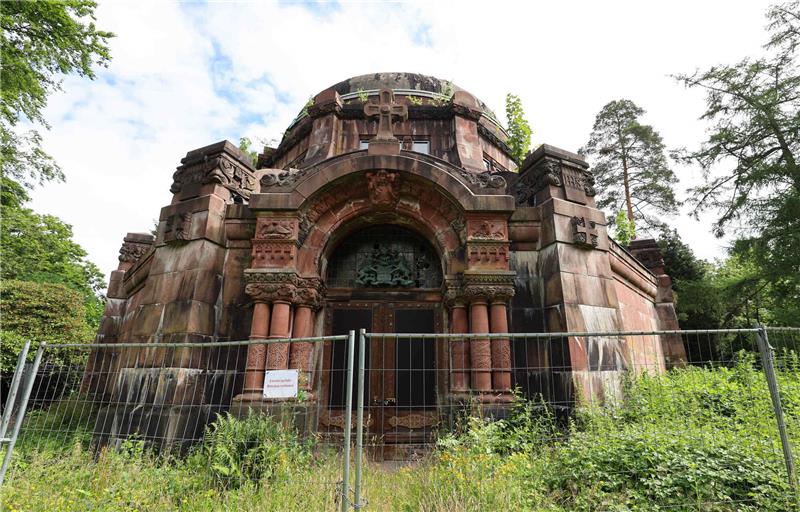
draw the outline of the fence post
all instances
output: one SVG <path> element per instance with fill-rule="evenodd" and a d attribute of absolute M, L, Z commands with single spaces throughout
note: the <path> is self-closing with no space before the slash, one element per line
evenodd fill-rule
<path fill-rule="evenodd" d="M 757 338 L 759 349 L 761 355 L 764 371 L 766 377 L 780 436 L 785 462 L 789 484 L 796 494 L 797 490 L 796 477 L 793 456 L 786 429 L 780 395 L 777 380 L 774 369 L 773 360 L 774 353 L 773 349 L 769 344 L 767 333 L 763 325 L 758 325 Z"/>
<path fill-rule="evenodd" d="M 21 377 L 31 342 L 27 339 L 20 353 L 15 367 L 15 371 L 13 376 L 0 425 L 0 444 L 7 441 L 5 437 L 12 413 Z"/>
<path fill-rule="evenodd" d="M 15 446 L 25 414 L 28 402 L 46 345 L 43 341 L 39 346 L 31 369 L 31 373 L 26 381 L 19 409 L 12 433 L 2 465 L 0 468 L 0 486 L 2 486 L 6 472 L 9 466 L 14 446 Z"/>
<path fill-rule="evenodd" d="M 344 461 L 342 485 L 342 494 L 341 511 L 346 512 L 349 508 L 349 492 L 350 458 L 351 427 L 352 415 L 352 399 L 353 377 L 355 338 L 355 331 L 350 330 L 348 340 L 348 358 L 346 380 L 346 390 L 344 424 Z"/>
<path fill-rule="evenodd" d="M 354 493 L 354 508 L 358 509 L 362 507 L 361 499 L 362 479 L 363 432 L 364 398 L 365 356 L 366 337 L 365 329 L 361 328 L 359 332 L 358 376 L 357 395 L 356 448 L 355 459 L 356 457 L 356 467 Z"/>

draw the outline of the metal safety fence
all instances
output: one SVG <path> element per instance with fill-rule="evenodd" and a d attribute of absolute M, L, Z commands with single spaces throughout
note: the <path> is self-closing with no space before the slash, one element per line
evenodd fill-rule
<path fill-rule="evenodd" d="M 138 510 L 193 509 L 378 510 L 414 509 L 425 510 L 545 509 L 560 510 L 791 510 L 799 504 L 794 457 L 800 436 L 800 328 L 758 328 L 732 330 L 498 334 L 409 334 L 352 332 L 348 335 L 302 339 L 180 344 L 43 344 L 20 354 L 16 371 L 6 382 L 0 441 L 4 447 L 0 499 L 10 503 L 40 501 L 39 510 L 59 509 L 53 491 L 70 494 L 67 509 L 115 509 L 118 499 Z M 291 370 L 287 398 L 243 396 L 249 347 L 311 343 L 313 368 Z M 286 375 L 264 375 L 263 389 Z M 147 491 L 135 492 L 140 480 Z"/>
<path fill-rule="evenodd" d="M 287 502 L 316 496 L 312 508 L 328 509 L 339 506 L 348 492 L 349 454 L 350 423 L 341 420 L 352 411 L 354 333 L 348 335 L 292 339 L 260 339 L 234 342 L 186 343 L 40 344 L 29 362 L 30 342 L 24 347 L 7 388 L 2 418 L 2 467 L 0 471 L 0 501 L 11 509 L 32 510 L 145 509 L 177 509 L 183 496 L 144 473 L 180 480 L 186 489 L 221 494 L 244 490 L 256 483 L 285 488 Z M 248 376 L 248 351 L 255 347 L 266 352 L 274 347 L 288 351 L 290 344 L 304 344 L 315 354 L 332 349 L 350 359 L 332 368 L 302 369 L 262 372 L 263 394 L 243 394 Z M 105 474 L 106 483 L 96 483 L 97 477 L 112 468 L 142 477 L 141 494 L 114 489 L 122 484 Z M 65 501 L 41 482 L 47 466 L 61 466 L 59 479 L 43 479 L 59 488 L 79 484 L 81 493 Z M 344 398 L 335 405 L 316 399 L 323 381 L 326 389 Z M 77 473 L 89 471 L 88 478 L 74 478 Z M 31 482 L 32 475 L 37 475 L 40 482 Z"/>

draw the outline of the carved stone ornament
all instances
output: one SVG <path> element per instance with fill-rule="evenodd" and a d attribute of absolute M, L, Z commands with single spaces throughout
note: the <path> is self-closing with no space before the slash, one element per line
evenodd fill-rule
<path fill-rule="evenodd" d="M 301 212 L 300 217 L 298 228 L 298 242 L 301 246 L 304 243 L 310 232 L 314 224 L 310 219 L 307 212 Z"/>
<path fill-rule="evenodd" d="M 393 248 L 386 246 L 376 245 L 359 270 L 355 281 L 358 286 L 391 286 L 410 287 L 415 284 L 413 270 L 403 255 Z"/>
<path fill-rule="evenodd" d="M 320 278 L 300 278 L 298 281 L 296 300 L 296 304 L 306 306 L 316 310 L 321 306 L 322 298 L 324 294 L 324 286 Z"/>
<path fill-rule="evenodd" d="M 195 183 L 202 185 L 206 184 L 217 183 L 245 198 L 249 198 L 251 193 L 255 192 L 255 176 L 246 168 L 224 154 L 220 154 L 204 161 L 179 167 L 173 175 L 173 183 L 170 189 L 171 193 L 179 193 L 185 185 Z"/>
<path fill-rule="evenodd" d="M 516 184 L 515 198 L 517 206 L 534 206 L 534 200 L 536 193 L 548 186 L 562 186 L 561 173 L 561 167 L 560 163 L 550 160 L 545 160 L 542 164 L 522 175 Z"/>
<path fill-rule="evenodd" d="M 484 273 L 465 273 L 463 289 L 464 295 L 468 300 L 486 300 L 490 302 L 507 302 L 515 295 L 514 282 L 515 272 Z"/>
<path fill-rule="evenodd" d="M 598 238 L 596 224 L 594 221 L 588 220 L 584 217 L 573 216 L 571 220 L 573 235 L 573 243 L 581 247 L 590 249 L 598 246 Z"/>
<path fill-rule="evenodd" d="M 466 223 L 463 216 L 459 215 L 449 224 L 453 230 L 457 235 L 460 243 L 462 245 L 466 243 Z"/>
<path fill-rule="evenodd" d="M 491 302 L 508 302 L 515 293 L 513 286 L 509 285 L 470 284 L 464 286 L 464 295 L 468 301 L 481 300 L 485 300 Z"/>
<path fill-rule="evenodd" d="M 276 301 L 294 303 L 296 299 L 297 277 L 294 272 L 253 272 L 245 271 L 245 277 L 246 283 L 245 292 L 256 301 L 263 302 L 274 302 Z"/>
<path fill-rule="evenodd" d="M 474 239 L 495 240 L 501 240 L 505 239 L 505 233 L 502 227 L 498 227 L 495 223 L 487 220 L 483 220 L 473 229 L 469 236 L 469 237 Z"/>
<path fill-rule="evenodd" d="M 280 170 L 272 169 L 267 171 L 260 179 L 260 185 L 262 190 L 266 188 L 275 187 L 287 187 L 294 186 L 301 178 L 307 174 L 308 170 L 304 169 L 288 168 L 290 169 Z"/>
<path fill-rule="evenodd" d="M 445 280 L 444 293 L 444 302 L 447 308 L 450 309 L 457 306 L 465 306 L 466 298 L 465 298 L 461 282 L 457 279 L 449 278 Z"/>
<path fill-rule="evenodd" d="M 506 181 L 502 176 L 486 172 L 471 172 L 464 169 L 457 169 L 462 178 L 466 179 L 471 185 L 481 188 L 495 188 L 499 189 L 506 187 Z"/>
<path fill-rule="evenodd" d="M 277 220 L 271 219 L 259 222 L 259 226 L 256 235 L 257 238 L 262 239 L 291 239 L 293 235 L 293 231 L 292 222 L 288 220 Z"/>
<path fill-rule="evenodd" d="M 179 241 L 186 241 L 190 239 L 190 234 L 192 219 L 192 214 L 189 212 L 182 212 L 180 213 L 176 213 L 168 217 L 165 222 L 164 235 L 163 239 L 165 243 L 169 243 Z"/>
<path fill-rule="evenodd" d="M 152 244 L 137 243 L 131 242 L 126 240 L 121 247 L 119 252 L 120 254 L 118 259 L 122 262 L 127 262 L 134 263 L 140 259 L 152 246 Z"/>
<path fill-rule="evenodd" d="M 367 172 L 366 176 L 368 183 L 368 189 L 370 201 L 374 207 L 389 208 L 395 207 L 399 199 L 400 174 L 395 172 L 391 172 L 384 170 L 379 170 L 372 172 Z"/>
<path fill-rule="evenodd" d="M 385 88 L 379 91 L 379 104 L 371 103 L 364 104 L 364 113 L 367 118 L 374 117 L 378 117 L 378 128 L 376 136 L 373 140 L 384 141 L 392 141 L 396 140 L 393 133 L 392 127 L 392 123 L 395 119 L 405 121 L 408 117 L 408 110 L 405 104 L 399 104 L 395 102 L 394 92 L 391 89 Z"/>

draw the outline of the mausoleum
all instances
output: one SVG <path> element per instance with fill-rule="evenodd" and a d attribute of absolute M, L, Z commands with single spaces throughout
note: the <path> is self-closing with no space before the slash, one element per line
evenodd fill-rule
<path fill-rule="evenodd" d="M 173 201 L 161 209 L 156 236 L 128 232 L 120 249 L 119 268 L 111 273 L 106 308 L 96 341 L 106 343 L 205 342 L 332 335 L 362 328 L 375 333 L 532 333 L 677 329 L 670 282 L 655 242 L 637 239 L 627 251 L 608 237 L 606 215 L 595 207 L 596 188 L 590 168 L 581 156 L 546 144 L 534 149 L 519 167 L 511 160 L 506 130 L 482 101 L 460 87 L 433 77 L 408 73 L 378 73 L 348 79 L 320 91 L 287 129 L 279 145 L 260 154 L 256 163 L 227 140 L 189 151 L 171 177 L 158 186 L 170 186 Z M 547 340 L 470 340 L 416 345 L 413 355 L 404 355 L 402 337 L 370 345 L 367 366 L 383 369 L 380 385 L 371 382 L 368 404 L 399 405 L 370 428 L 401 442 L 418 428 L 435 424 L 444 407 L 466 396 L 500 410 L 515 388 L 570 403 L 570 393 L 599 393 L 606 377 L 642 364 L 659 371 L 686 359 L 680 337 L 646 335 L 636 338 L 563 336 Z M 211 412 L 203 407 L 229 396 L 232 410 L 270 409 L 263 395 L 265 370 L 298 369 L 305 398 L 322 410 L 310 428 L 342 426 L 342 391 L 335 379 L 344 362 L 342 348 L 332 343 L 284 343 L 244 347 L 98 349 L 88 368 L 83 388 L 142 404 L 137 412 L 113 410 L 106 414 L 160 414 L 159 438 L 201 431 Z M 123 421 L 115 417 L 106 422 L 111 436 L 127 435 Z M 415 378 L 419 366 L 433 370 L 427 379 Z M 177 414 L 175 408 L 189 404 L 192 412 Z"/>

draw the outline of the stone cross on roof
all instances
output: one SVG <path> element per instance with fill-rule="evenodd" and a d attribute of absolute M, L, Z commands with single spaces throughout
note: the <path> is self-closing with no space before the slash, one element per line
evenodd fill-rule
<path fill-rule="evenodd" d="M 393 134 L 392 125 L 393 117 L 405 121 L 408 116 L 408 110 L 406 106 L 402 104 L 395 103 L 394 98 L 394 94 L 391 89 L 385 88 L 380 90 L 379 95 L 379 104 L 367 103 L 364 107 L 364 112 L 367 117 L 379 116 L 379 122 L 377 134 L 374 140 L 386 140 L 397 141 Z"/>

